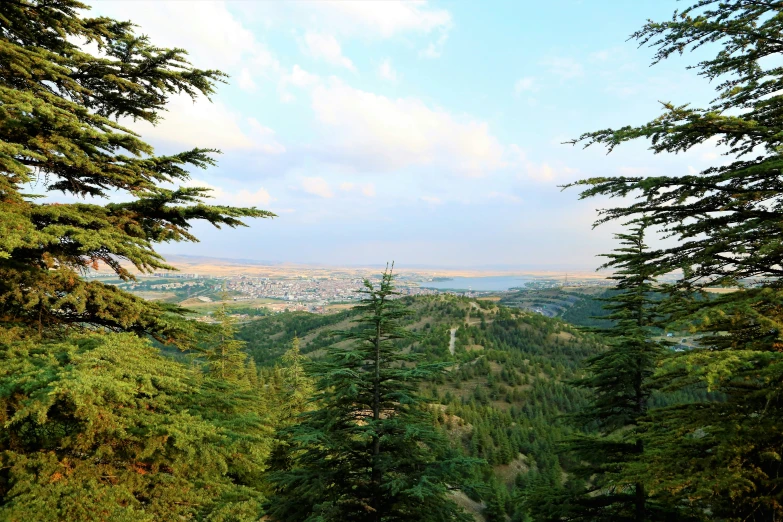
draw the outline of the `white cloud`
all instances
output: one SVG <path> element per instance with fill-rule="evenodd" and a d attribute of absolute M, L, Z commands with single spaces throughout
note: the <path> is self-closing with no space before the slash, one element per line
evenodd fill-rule
<path fill-rule="evenodd" d="M 319 177 L 303 177 L 300 182 L 300 186 L 303 191 L 310 194 L 325 198 L 333 198 L 333 193 L 327 181 Z"/>
<path fill-rule="evenodd" d="M 515 82 L 514 89 L 516 94 L 520 94 L 526 91 L 534 91 L 538 90 L 532 77 L 524 77 L 519 79 Z"/>
<path fill-rule="evenodd" d="M 515 204 L 521 204 L 523 200 L 517 196 L 511 194 L 499 192 L 492 192 L 488 194 L 489 199 L 498 200 L 506 203 Z"/>
<path fill-rule="evenodd" d="M 127 119 L 124 124 L 141 134 L 145 140 L 158 140 L 190 147 L 211 147 L 223 150 L 253 150 L 271 154 L 279 154 L 285 152 L 285 147 L 276 140 L 274 131 L 262 125 L 256 120 L 232 111 L 218 100 L 212 102 L 202 97 L 193 100 L 188 96 L 183 94 L 170 97 L 166 112 L 162 113 L 162 121 L 156 125 L 141 120 L 134 122 Z"/>
<path fill-rule="evenodd" d="M 442 109 L 431 108 L 416 98 L 402 98 L 394 99 L 353 88 L 334 78 L 327 84 L 320 84 L 312 91 L 312 106 L 318 120 L 323 127 L 329 153 L 340 159 L 384 170 L 395 169 L 413 165 L 441 166 L 473 175 L 503 167 L 503 147 L 490 132 L 488 124 L 465 117 L 457 117 Z"/>
<path fill-rule="evenodd" d="M 419 52 L 419 57 L 423 58 L 434 59 L 439 58 L 442 54 L 448 35 L 449 33 L 443 32 L 438 39 L 434 42 L 429 43 L 427 47 Z"/>
<path fill-rule="evenodd" d="M 212 185 L 200 180 L 192 179 L 185 184 L 185 186 L 198 187 L 203 187 L 211 190 L 210 196 L 213 198 L 215 203 L 233 206 L 268 206 L 273 200 L 268 191 L 262 187 L 252 192 L 246 189 L 241 189 L 235 192 L 223 190 L 223 188 Z"/>
<path fill-rule="evenodd" d="M 287 82 L 298 87 L 304 87 L 311 86 L 319 82 L 321 80 L 317 75 L 307 72 L 297 65 L 294 65 L 291 71 L 291 73 L 286 76 Z"/>
<path fill-rule="evenodd" d="M 419 199 L 431 205 L 439 205 L 443 204 L 443 202 L 440 198 L 436 197 L 428 196 L 421 196 Z"/>
<path fill-rule="evenodd" d="M 292 68 L 290 72 L 283 73 L 279 81 L 278 90 L 281 101 L 286 102 L 292 102 L 295 98 L 288 90 L 289 85 L 294 87 L 301 88 L 312 87 L 320 82 L 320 76 L 313 74 L 306 71 L 299 66 L 295 64 Z"/>
<path fill-rule="evenodd" d="M 323 60 L 330 64 L 346 68 L 350 70 L 356 70 L 351 60 L 344 56 L 340 45 L 334 36 L 312 32 L 308 32 L 305 36 L 304 41 L 307 53 L 314 58 Z"/>
<path fill-rule="evenodd" d="M 117 1 L 93 1 L 90 16 L 103 15 L 122 20 L 130 19 L 139 26 L 137 32 L 149 36 L 153 44 L 160 47 L 187 49 L 189 61 L 199 68 L 218 68 L 232 72 L 240 68 L 241 63 L 251 62 L 257 67 L 275 67 L 277 62 L 271 54 L 237 18 L 228 10 L 226 1 L 162 2 L 158 0 L 134 0 L 133 2 Z"/>
<path fill-rule="evenodd" d="M 374 197 L 376 194 L 376 192 L 374 184 L 370 183 L 359 185 L 349 182 L 344 182 L 340 184 L 340 190 L 344 192 L 353 192 L 357 190 L 367 197 Z"/>
<path fill-rule="evenodd" d="M 308 10 L 319 12 L 319 21 L 340 31 L 345 34 L 360 34 L 386 38 L 409 32 L 429 33 L 435 30 L 446 30 L 451 27 L 452 21 L 450 13 L 444 9 L 431 8 L 425 0 L 389 0 L 381 2 L 369 2 L 365 0 L 335 0 L 306 3 Z"/>
<path fill-rule="evenodd" d="M 237 83 L 239 87 L 243 90 L 250 92 L 254 92 L 256 85 L 252 77 L 248 68 L 242 68 L 239 75 L 237 79 Z"/>
<path fill-rule="evenodd" d="M 525 165 L 525 169 L 524 174 L 519 177 L 521 177 L 540 182 L 553 182 L 562 178 L 573 176 L 573 175 L 578 173 L 578 170 L 565 166 L 552 167 L 548 162 L 546 162 L 539 164 L 532 162 L 527 162 Z"/>
<path fill-rule="evenodd" d="M 387 58 L 381 62 L 378 68 L 378 76 L 383 79 L 392 82 L 397 82 L 397 73 L 391 64 L 391 60 Z"/>
<path fill-rule="evenodd" d="M 549 72 L 565 80 L 574 78 L 584 75 L 583 65 L 571 58 L 563 57 L 550 57 L 543 60 L 542 63 L 548 68 Z"/>
<path fill-rule="evenodd" d="M 544 163 L 540 165 L 529 163 L 526 170 L 528 177 L 540 181 L 549 181 L 555 178 L 555 171 L 548 163 Z"/>
<path fill-rule="evenodd" d="M 519 164 L 525 160 L 526 154 L 524 150 L 516 144 L 511 144 L 508 148 L 507 153 L 511 165 L 515 165 Z"/>

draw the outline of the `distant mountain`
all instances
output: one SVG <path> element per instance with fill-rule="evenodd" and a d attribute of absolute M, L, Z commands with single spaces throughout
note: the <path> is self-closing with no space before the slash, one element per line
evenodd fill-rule
<path fill-rule="evenodd" d="M 478 520 L 502 520 L 507 516 L 523 521 L 521 496 L 525 489 L 559 475 L 571 465 L 554 453 L 554 442 L 570 432 L 560 418 L 583 403 L 583 394 L 566 383 L 578 375 L 581 361 L 601 349 L 596 340 L 562 321 L 484 301 L 445 295 L 404 298 L 414 312 L 407 326 L 420 335 L 420 340 L 399 348 L 420 352 L 425 360 L 454 362 L 453 367 L 436 382 L 430 383 L 424 390 L 436 406 L 436 418 L 468 455 L 486 458 L 490 465 L 485 470 L 476 470 L 478 486 L 463 503 L 474 508 Z M 334 330 L 351 328 L 357 312 L 349 310 L 331 315 L 316 315 L 303 312 L 278 314 L 247 323 L 240 330 L 239 337 L 247 342 L 247 350 L 261 367 L 274 365 L 296 335 L 300 338 L 302 351 L 314 358 L 321 356 L 327 346 L 338 341 L 332 334 Z"/>

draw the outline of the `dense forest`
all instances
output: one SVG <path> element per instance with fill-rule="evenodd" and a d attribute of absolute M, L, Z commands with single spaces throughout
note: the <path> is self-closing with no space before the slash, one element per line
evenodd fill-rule
<path fill-rule="evenodd" d="M 446 295 L 399 299 L 411 312 L 402 324 L 418 337 L 399 344 L 399 350 L 420 354 L 423 363 L 441 362 L 449 364 L 443 373 L 421 386 L 421 391 L 433 409 L 433 421 L 447 432 L 454 443 L 467 456 L 482 459 L 484 463 L 475 467 L 470 487 L 464 492 L 473 503 L 466 503 L 486 520 L 505 520 L 506 515 L 524 521 L 527 513 L 522 500 L 529 484 L 555 483 L 571 464 L 567 459 L 562 460 L 554 445 L 572 430 L 561 418 L 584 405 L 584 392 L 568 384 L 581 374 L 581 366 L 585 359 L 601 350 L 600 342 L 594 335 L 582 333 L 564 322 L 483 301 Z M 302 353 L 317 361 L 330 346 L 342 344 L 332 333 L 353 326 L 359 311 L 346 311 L 338 314 L 321 316 L 304 312 L 284 313 L 250 322 L 239 329 L 237 337 L 247 342 L 247 351 L 258 365 L 262 379 L 274 381 L 282 363 L 280 358 L 297 338 Z M 452 328 L 456 328 L 453 356 L 449 349 Z"/>
<path fill-rule="evenodd" d="M 160 48 L 131 23 L 90 16 L 88 7 L 75 0 L 0 1 L 0 471 L 0 519 L 12 521 L 108 520 L 299 521 L 683 521 L 762 522 L 783 519 L 783 235 L 780 224 L 783 213 L 783 70 L 777 65 L 783 49 L 783 1 L 699 0 L 663 22 L 649 21 L 631 38 L 655 51 L 655 63 L 697 49 L 701 58 L 691 69 L 711 81 L 717 96 L 703 108 L 665 103 L 660 116 L 647 123 L 585 133 L 572 144 L 613 149 L 641 139 L 656 153 L 680 153 L 705 145 L 725 154 L 712 168 L 682 176 L 600 176 L 571 183 L 581 199 L 602 198 L 597 224 L 621 223 L 614 250 L 604 254 L 613 289 L 561 311 L 579 325 L 486 301 L 444 296 L 405 298 L 395 291 L 393 264 L 375 284 L 366 280 L 356 308 L 325 317 L 301 313 L 262 316 L 239 328 L 225 307 L 216 307 L 213 325 L 192 320 L 189 311 L 171 303 L 151 302 L 85 275 L 106 266 L 124 283 L 141 273 L 173 269 L 154 248 L 161 243 L 196 241 L 194 223 L 241 228 L 250 220 L 277 217 L 267 210 L 208 204 L 210 189 L 187 184 L 193 170 L 214 167 L 217 150 L 201 148 L 162 155 L 120 121 L 159 121 L 171 96 L 209 96 L 227 77 L 222 71 L 192 67 L 184 50 Z M 675 347 L 660 333 L 675 330 L 699 335 L 697 346 Z M 65 194 L 64 202 L 49 203 L 31 190 Z M 670 238 L 665 247 L 649 238 L 662 234 Z"/>

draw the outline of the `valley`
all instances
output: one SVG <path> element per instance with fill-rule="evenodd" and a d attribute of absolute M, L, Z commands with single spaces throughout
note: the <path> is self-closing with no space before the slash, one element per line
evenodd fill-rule
<path fill-rule="evenodd" d="M 501 520 L 506 516 L 523 517 L 520 496 L 524 489 L 560 476 L 571 464 L 557 455 L 554 445 L 571 431 L 561 417 L 584 405 L 584 393 L 567 383 L 581 374 L 580 365 L 585 358 L 600 351 L 602 346 L 595 338 L 560 320 L 482 300 L 444 294 L 400 298 L 414 312 L 405 325 L 418 336 L 415 342 L 400 344 L 400 349 L 421 354 L 422 362 L 444 362 L 450 365 L 435 381 L 427 383 L 422 390 L 432 407 L 434 419 L 466 455 L 486 459 L 486 467 L 474 470 L 477 486 L 463 504 L 471 507 L 478 521 Z M 245 323 L 236 336 L 246 343 L 246 350 L 260 368 L 274 368 L 295 339 L 299 338 L 302 353 L 316 360 L 336 341 L 333 332 L 352 329 L 357 313 L 350 309 L 327 315 L 318 315 L 300 312 L 273 315 Z"/>

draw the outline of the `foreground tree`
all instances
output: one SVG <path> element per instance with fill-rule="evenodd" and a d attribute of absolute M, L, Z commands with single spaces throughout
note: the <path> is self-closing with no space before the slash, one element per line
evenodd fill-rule
<path fill-rule="evenodd" d="M 262 498 L 257 489 L 241 482 L 260 473 L 263 459 L 246 441 L 259 438 L 246 429 L 254 413 L 246 409 L 230 423 L 206 419 L 197 410 L 211 401 L 212 392 L 197 369 L 169 360 L 146 342 L 130 334 L 89 335 L 60 342 L 0 344 L 0 492 L 0 520 L 61 521 L 152 521 L 181 519 L 255 521 L 261 516 Z"/>
<path fill-rule="evenodd" d="M 587 361 L 585 365 L 586 376 L 575 383 L 590 392 L 591 400 L 585 408 L 573 417 L 575 424 L 585 433 L 567 442 L 564 448 L 577 463 L 564 489 L 548 488 L 536 492 L 531 499 L 537 520 L 632 521 L 636 522 L 679 519 L 657 501 L 649 499 L 644 484 L 628 472 L 629 466 L 644 459 L 645 449 L 639 423 L 648 411 L 653 390 L 650 379 L 663 352 L 661 344 L 653 340 L 651 327 L 660 320 L 659 303 L 653 297 L 657 289 L 655 265 L 650 263 L 654 258 L 644 241 L 646 224 L 644 220 L 633 226 L 629 233 L 616 234 L 622 246 L 606 256 L 611 260 L 602 267 L 614 269 L 614 293 L 603 299 L 608 314 L 602 318 L 613 322 L 612 328 L 592 329 L 607 345 L 607 349 Z"/>
<path fill-rule="evenodd" d="M 156 156 L 151 146 L 118 122 L 136 120 L 156 123 L 171 94 L 210 95 L 224 74 L 190 67 L 183 50 L 158 48 L 135 33 L 132 23 L 81 16 L 87 6 L 74 0 L 17 0 L 0 3 L 0 425 L 0 520 L 168 520 L 257 521 L 262 514 L 259 483 L 270 439 L 253 381 L 254 372 L 239 370 L 240 348 L 231 342 L 229 324 L 220 328 L 211 373 L 166 358 L 139 336 L 148 335 L 183 347 L 206 339 L 190 336 L 198 323 L 182 321 L 179 307 L 150 303 L 107 284 L 81 279 L 85 271 L 107 264 L 121 279 L 132 279 L 131 267 L 143 272 L 170 268 L 153 248 L 156 242 L 197 240 L 189 231 L 193 221 L 203 219 L 217 226 L 241 226 L 243 217 L 270 217 L 262 210 L 206 205 L 207 189 L 175 187 L 189 177 L 187 168 L 213 165 L 212 149 L 196 149 L 169 156 Z M 83 203 L 41 204 L 37 199 L 54 191 L 87 200 Z M 126 203 L 96 204 L 111 193 L 120 193 Z M 32 183 L 47 194 L 26 195 Z M 82 49 L 98 48 L 98 57 Z"/>
<path fill-rule="evenodd" d="M 682 152 L 713 139 L 732 161 L 689 176 L 627 177 L 601 177 L 579 181 L 583 196 L 637 197 L 631 205 L 604 209 L 598 223 L 649 216 L 650 222 L 678 242 L 673 247 L 657 250 L 650 262 L 662 273 L 678 271 L 682 273 L 671 299 L 671 320 L 705 333 L 699 350 L 677 356 L 665 364 L 659 377 L 670 392 L 708 386 L 725 400 L 678 405 L 650 412 L 647 427 L 651 456 L 635 470 L 651 492 L 667 492 L 714 520 L 773 520 L 783 518 L 783 468 L 779 465 L 783 456 L 783 313 L 783 227 L 783 156 L 783 71 L 778 64 L 783 48 L 783 1 L 701 0 L 664 23 L 650 22 L 633 37 L 657 48 L 656 62 L 693 48 L 719 48 L 714 57 L 698 63 L 694 68 L 709 80 L 718 80 L 718 96 L 708 108 L 700 109 L 666 103 L 664 115 L 647 124 L 584 134 L 577 142 L 607 145 L 610 151 L 617 145 L 637 138 L 650 139 L 655 152 Z M 738 290 L 715 298 L 705 294 L 699 301 L 693 296 L 711 286 L 733 287 Z"/>
<path fill-rule="evenodd" d="M 202 355 L 207 361 L 207 372 L 213 377 L 226 381 L 247 381 L 247 370 L 248 357 L 244 350 L 246 342 L 236 339 L 237 328 L 235 319 L 228 312 L 225 305 L 225 296 L 220 307 L 212 313 L 212 317 L 216 322 L 216 326 Z"/>
<path fill-rule="evenodd" d="M 211 154 L 217 150 L 199 148 L 169 156 L 156 156 L 152 147 L 118 121 L 142 120 L 156 124 L 171 94 L 210 95 L 225 75 L 218 71 L 192 68 L 185 58 L 185 50 L 156 48 L 146 37 L 134 35 L 134 25 L 105 18 L 85 18 L 80 14 L 87 6 L 75 0 L 21 0 L 0 3 L 0 242 L 0 321 L 18 327 L 19 334 L 56 335 L 68 328 L 91 326 L 150 334 L 163 341 L 184 340 L 184 330 L 171 313 L 179 309 L 147 302 L 112 286 L 79 278 L 82 272 L 106 263 L 121 279 L 133 279 L 123 261 L 143 272 L 171 268 L 152 247 L 158 242 L 197 240 L 189 231 L 192 220 L 205 220 L 216 226 L 242 226 L 242 217 L 269 217 L 274 214 L 256 209 L 206 205 L 207 189 L 194 187 L 162 188 L 188 179 L 188 167 L 203 168 L 214 164 Z M 92 203 L 44 204 L 25 192 L 31 184 L 73 196 L 98 199 L 116 191 L 131 197 L 130 202 L 99 205 Z M 84 51 L 86 43 L 100 49 L 100 57 Z"/>
<path fill-rule="evenodd" d="M 358 307 L 363 313 L 356 328 L 343 333 L 343 338 L 352 342 L 351 346 L 333 345 L 315 375 L 317 379 L 316 409 L 300 415 L 301 423 L 290 430 L 288 437 L 292 464 L 290 469 L 272 473 L 270 479 L 276 494 L 270 499 L 268 513 L 277 521 L 444 521 L 469 519 L 448 495 L 449 487 L 458 485 L 470 461 L 453 454 L 443 434 L 434 426 L 431 413 L 419 394 L 418 386 L 443 367 L 415 363 L 417 356 L 403 351 L 404 341 L 413 339 L 413 334 L 399 324 L 410 313 L 395 296 L 392 270 L 386 270 L 378 287 L 366 280 L 363 301 Z"/>

